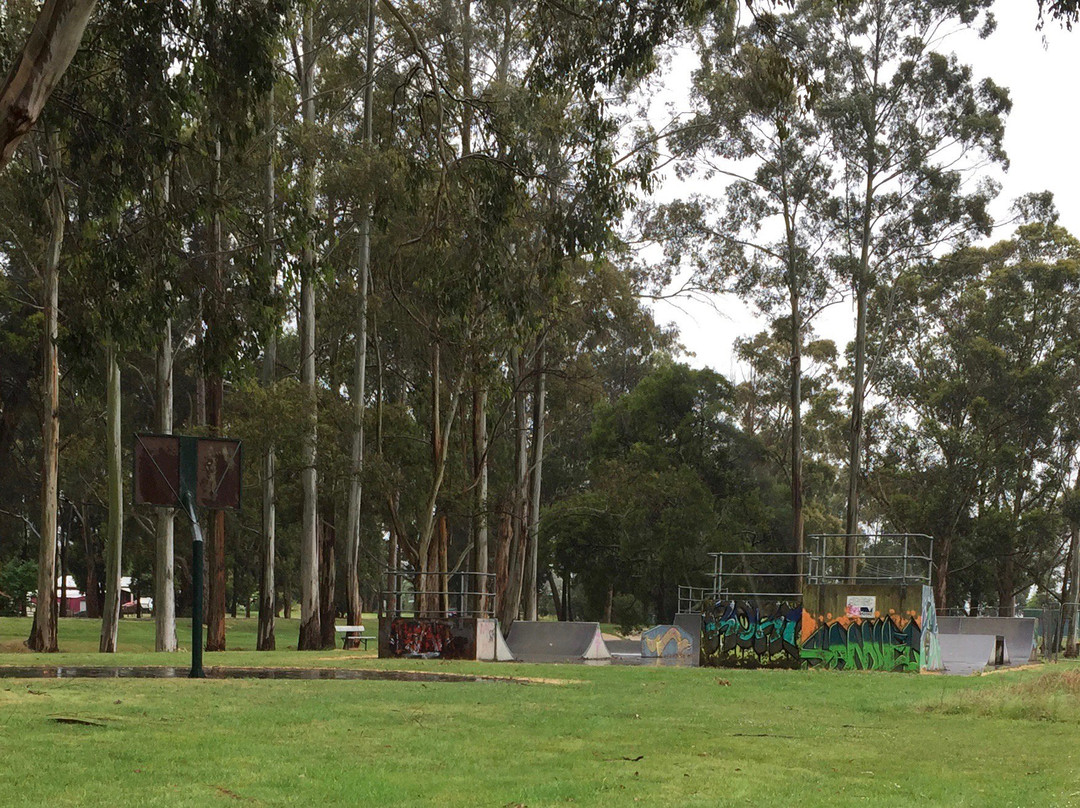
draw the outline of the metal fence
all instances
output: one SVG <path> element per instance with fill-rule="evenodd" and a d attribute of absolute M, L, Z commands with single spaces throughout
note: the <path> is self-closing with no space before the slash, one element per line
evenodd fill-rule
<path fill-rule="evenodd" d="M 493 616 L 495 599 L 496 577 L 494 573 L 458 572 L 433 572 L 422 574 L 413 569 L 387 570 L 385 575 L 386 589 L 381 593 L 380 614 L 395 617 L 458 617 L 487 618 Z"/>

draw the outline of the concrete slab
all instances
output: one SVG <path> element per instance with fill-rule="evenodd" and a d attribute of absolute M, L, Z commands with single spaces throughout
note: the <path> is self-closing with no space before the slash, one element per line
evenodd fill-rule
<path fill-rule="evenodd" d="M 515 659 L 520 661 L 551 662 L 611 659 L 611 655 L 601 635 L 599 624 L 595 622 L 576 622 L 522 621 L 513 622 L 505 640 Z"/>
<path fill-rule="evenodd" d="M 942 617 L 938 616 L 938 629 L 940 634 L 981 635 L 999 635 L 1004 637 L 1009 654 L 1009 665 L 1022 665 L 1030 662 L 1035 651 L 1035 634 L 1037 619 L 1033 617 L 1023 618 L 995 617 Z"/>

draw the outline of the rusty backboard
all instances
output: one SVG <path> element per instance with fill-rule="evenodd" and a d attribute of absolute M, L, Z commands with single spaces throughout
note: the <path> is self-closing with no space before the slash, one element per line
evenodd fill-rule
<path fill-rule="evenodd" d="M 241 501 L 241 444 L 238 440 L 211 438 L 199 438 L 197 447 L 196 502 L 198 506 L 214 509 L 240 509 Z"/>
<path fill-rule="evenodd" d="M 239 441 L 230 439 L 161 435 L 137 435 L 134 454 L 134 478 L 133 491 L 135 504 L 171 507 L 183 507 L 182 497 L 186 489 L 193 491 L 196 506 L 214 509 L 239 509 L 241 504 L 241 445 Z"/>
<path fill-rule="evenodd" d="M 137 435 L 134 452 L 133 496 L 134 504 L 174 507 L 181 507 L 180 496 L 179 437 L 164 435 Z"/>

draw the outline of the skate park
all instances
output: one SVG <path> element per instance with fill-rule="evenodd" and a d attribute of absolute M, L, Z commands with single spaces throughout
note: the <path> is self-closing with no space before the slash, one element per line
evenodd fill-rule
<path fill-rule="evenodd" d="M 515 620 L 507 630 L 493 617 L 495 575 L 431 575 L 432 588 L 416 590 L 417 575 L 406 571 L 391 572 L 379 622 L 379 656 L 599 665 L 622 664 L 670 664 L 727 668 L 820 668 L 966 675 L 1029 664 L 1038 658 L 1038 621 L 1033 617 L 937 616 L 933 590 L 933 538 L 922 534 L 820 535 L 809 536 L 809 553 L 712 553 L 711 585 L 702 588 L 680 587 L 679 608 L 673 623 L 650 626 L 631 638 L 603 634 L 600 623 L 587 621 Z"/>

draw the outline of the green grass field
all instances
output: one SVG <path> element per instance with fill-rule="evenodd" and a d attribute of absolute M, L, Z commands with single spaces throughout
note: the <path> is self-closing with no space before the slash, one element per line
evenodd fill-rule
<path fill-rule="evenodd" d="M 336 666 L 470 672 L 549 679 L 552 683 L 409 683 L 392 681 L 0 680 L 0 806 L 228 805 L 617 806 L 817 805 L 1080 806 L 1080 666 L 1065 664 L 971 678 L 901 674 L 570 666 L 377 660 L 370 654 L 339 650 L 309 653 L 236 651 L 207 655 L 207 665 Z M 121 621 L 121 652 L 110 658 L 95 653 L 97 624 L 86 621 L 61 622 L 62 655 L 32 655 L 16 651 L 29 626 L 25 620 L 0 619 L 0 664 L 187 664 L 187 655 L 152 654 L 152 621 Z M 229 647 L 252 648 L 255 621 L 229 622 Z M 279 622 L 279 648 L 296 642 L 296 623 Z M 87 720 L 91 725 L 57 722 L 57 717 Z"/>

